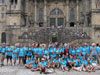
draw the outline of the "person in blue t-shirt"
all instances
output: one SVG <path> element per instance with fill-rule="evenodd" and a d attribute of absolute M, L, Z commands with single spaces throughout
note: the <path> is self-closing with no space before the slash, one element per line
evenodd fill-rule
<path fill-rule="evenodd" d="M 45 56 L 48 60 L 49 58 L 49 51 L 46 47 L 43 52 L 44 52 L 44 58 Z"/>
<path fill-rule="evenodd" d="M 80 49 L 82 49 L 82 54 L 85 58 L 87 54 L 87 48 L 88 47 L 84 46 Z"/>
<path fill-rule="evenodd" d="M 82 47 L 78 47 L 80 48 L 76 48 L 76 55 L 80 55 L 82 52 Z"/>
<path fill-rule="evenodd" d="M 4 43 L 2 44 L 1 53 L 1 66 L 4 66 L 4 62 L 6 49 L 6 44 Z"/>
<path fill-rule="evenodd" d="M 38 71 L 39 69 L 38 61 L 36 59 L 35 61 L 32 65 L 31 71 Z"/>
<path fill-rule="evenodd" d="M 46 69 L 48 66 L 47 60 L 44 58 L 42 58 L 40 64 L 39 62 L 40 73 L 45 73 L 46 71 Z"/>
<path fill-rule="evenodd" d="M 10 59 L 10 63 L 12 66 L 12 55 L 13 49 L 9 46 L 11 45 L 7 45 L 6 48 L 6 52 L 7 64 L 7 66 Z"/>
<path fill-rule="evenodd" d="M 60 58 L 59 57 L 55 57 L 57 58 L 53 59 L 53 68 L 57 68 L 55 67 L 59 68 L 60 64 Z"/>
<path fill-rule="evenodd" d="M 30 59 L 32 55 L 32 49 L 33 48 L 29 47 L 27 49 L 27 55 L 28 59 Z"/>
<path fill-rule="evenodd" d="M 83 65 L 82 67 L 82 63 L 80 59 L 81 58 L 78 58 L 74 60 L 75 63 L 73 68 L 72 69 L 76 71 L 82 71 Z"/>
<path fill-rule="evenodd" d="M 68 70 L 67 66 L 68 62 L 64 59 L 63 58 L 60 62 L 61 68 L 63 71 L 67 71 Z"/>
<path fill-rule="evenodd" d="M 25 57 L 25 53 L 26 53 L 23 47 L 24 46 L 20 46 L 19 52 L 18 56 L 19 54 L 19 64 L 24 64 L 24 61 L 23 61 Z"/>
<path fill-rule="evenodd" d="M 25 66 L 26 68 L 31 69 L 32 67 L 32 63 L 33 63 L 31 59 L 28 59 L 28 57 L 26 57 L 26 61 Z"/>
<path fill-rule="evenodd" d="M 75 59 L 76 55 L 76 48 L 70 48 L 69 52 Z"/>
<path fill-rule="evenodd" d="M 20 48 L 19 47 L 15 45 L 16 46 L 12 53 L 12 58 L 14 62 L 13 63 L 15 66 L 17 59 L 18 61 L 18 56 Z"/>
<path fill-rule="evenodd" d="M 1 67 L 1 62 L 2 54 L 1 52 L 2 48 L 0 44 L 0 46 L 0 65 Z"/>
<path fill-rule="evenodd" d="M 73 55 L 70 54 L 68 59 L 67 60 L 68 62 L 68 66 L 69 70 L 73 68 L 74 64 L 74 60 Z"/>

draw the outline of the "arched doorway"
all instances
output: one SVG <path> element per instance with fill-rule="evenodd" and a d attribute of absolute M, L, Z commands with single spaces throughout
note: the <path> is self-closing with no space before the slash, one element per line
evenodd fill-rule
<path fill-rule="evenodd" d="M 6 33 L 4 32 L 2 32 L 1 37 L 1 43 L 6 43 Z"/>
<path fill-rule="evenodd" d="M 64 25 L 64 14 L 62 10 L 58 8 L 53 8 L 55 9 L 51 10 L 50 15 L 50 26 L 60 26 Z"/>
<path fill-rule="evenodd" d="M 57 36 L 52 36 L 52 40 L 51 38 L 52 42 L 57 42 L 58 41 Z"/>

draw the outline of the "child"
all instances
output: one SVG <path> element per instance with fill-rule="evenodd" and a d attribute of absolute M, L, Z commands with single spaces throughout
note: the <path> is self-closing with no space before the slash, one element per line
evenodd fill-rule
<path fill-rule="evenodd" d="M 4 42 L 1 49 L 1 66 L 4 66 L 4 60 L 5 58 L 6 46 Z"/>
<path fill-rule="evenodd" d="M 25 57 L 25 53 L 26 53 L 24 48 L 22 47 L 20 47 L 19 52 L 19 64 L 21 64 L 21 65 L 25 63 L 23 61 Z"/>
<path fill-rule="evenodd" d="M 38 61 L 36 59 L 35 61 L 32 65 L 31 71 L 38 71 L 39 69 Z"/>
<path fill-rule="evenodd" d="M 42 57 L 40 64 L 39 62 L 40 73 L 46 73 L 46 69 L 48 65 L 46 60 L 43 58 Z"/>
<path fill-rule="evenodd" d="M 61 66 L 61 70 L 66 71 L 68 71 L 67 65 L 67 61 L 64 59 L 63 58 L 60 62 Z"/>
<path fill-rule="evenodd" d="M 12 66 L 12 51 L 13 51 L 11 47 L 10 46 L 9 44 L 6 48 L 6 52 L 7 64 L 7 66 L 10 59 L 10 63 Z"/>
<path fill-rule="evenodd" d="M 68 66 L 69 70 L 73 68 L 74 66 L 74 60 L 72 55 L 69 55 L 69 58 L 67 60 L 68 62 Z"/>
<path fill-rule="evenodd" d="M 55 57 L 57 58 L 53 59 L 53 68 L 56 68 L 54 67 L 59 68 L 60 64 L 59 65 L 60 61 L 59 63 L 60 60 L 59 57 Z"/>
<path fill-rule="evenodd" d="M 74 67 L 72 69 L 76 71 L 82 71 L 82 66 L 83 68 L 80 58 L 78 58 L 74 60 Z"/>
<path fill-rule="evenodd" d="M 27 56 L 26 61 L 25 67 L 29 69 L 33 68 L 32 67 L 32 63 L 30 58 L 29 60 Z"/>
<path fill-rule="evenodd" d="M 19 49 L 16 45 L 16 48 L 13 50 L 12 55 L 12 59 L 14 60 L 13 65 L 15 65 L 17 60 L 18 60 L 18 57 Z"/>

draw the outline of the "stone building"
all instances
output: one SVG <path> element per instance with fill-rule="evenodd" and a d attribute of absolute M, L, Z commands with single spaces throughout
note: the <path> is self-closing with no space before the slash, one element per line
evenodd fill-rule
<path fill-rule="evenodd" d="M 0 35 L 1 43 L 5 42 L 9 43 L 22 42 L 20 41 L 27 42 L 33 42 L 31 41 L 44 42 L 56 41 L 63 42 L 70 42 L 79 39 L 90 39 L 90 38 L 94 41 L 100 41 L 100 0 L 0 0 Z"/>

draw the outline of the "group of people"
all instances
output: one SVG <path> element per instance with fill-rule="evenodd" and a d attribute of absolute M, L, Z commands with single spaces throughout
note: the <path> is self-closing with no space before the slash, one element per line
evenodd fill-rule
<path fill-rule="evenodd" d="M 56 70 L 54 69 L 59 69 L 63 71 L 68 71 L 72 70 L 81 71 L 85 71 L 89 72 L 94 71 L 100 69 L 100 65 L 99 67 L 100 61 L 99 62 L 100 56 L 100 45 L 95 43 L 89 44 L 85 43 L 81 45 L 78 46 L 74 45 L 69 45 L 61 44 L 57 42 L 55 43 L 49 44 L 48 46 L 45 44 L 40 44 L 36 43 L 25 45 L 24 45 L 20 43 L 15 44 L 14 46 L 10 46 L 9 44 L 2 44 L 0 47 L 0 65 L 3 66 L 5 65 L 4 61 L 6 58 L 7 65 L 24 65 L 24 66 L 32 71 L 40 71 L 40 73 L 46 73 L 53 72 Z M 20 62 L 16 63 L 17 59 Z"/>

